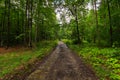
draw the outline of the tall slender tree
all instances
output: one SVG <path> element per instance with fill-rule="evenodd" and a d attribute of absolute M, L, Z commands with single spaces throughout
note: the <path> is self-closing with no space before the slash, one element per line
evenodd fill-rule
<path fill-rule="evenodd" d="M 6 10 L 5 9 L 6 17 L 7 17 L 7 20 L 6 20 L 7 21 L 7 25 L 6 26 L 7 27 L 7 30 L 6 31 L 7 31 L 7 45 L 6 48 L 8 49 L 9 46 L 10 46 L 10 8 L 11 6 L 10 6 L 10 0 L 5 0 L 5 8 Z M 6 24 L 6 23 L 5 23 Z"/>
<path fill-rule="evenodd" d="M 108 0 L 107 0 L 107 4 L 108 12 L 109 20 L 110 32 L 110 44 L 112 47 L 113 43 L 113 31 L 112 27 L 111 14 L 110 5 Z"/>
<path fill-rule="evenodd" d="M 29 16 L 28 21 L 29 29 L 29 47 L 32 47 L 32 14 L 33 4 L 33 0 L 30 0 L 29 3 L 29 9 L 28 7 L 29 13 L 28 12 Z"/>
<path fill-rule="evenodd" d="M 78 11 L 77 6 L 74 5 L 75 13 L 75 17 L 76 27 L 77 35 L 78 43 L 81 43 L 80 34 L 79 29 L 78 16 Z"/>
<path fill-rule="evenodd" d="M 94 6 L 95 19 L 96 23 L 96 29 L 95 33 L 96 31 L 95 35 L 96 34 L 95 38 L 97 38 L 99 44 L 100 42 L 99 38 L 99 34 L 98 23 L 98 18 L 97 5 L 96 0 L 93 0 Z M 96 42 L 95 40 L 94 42 Z"/>

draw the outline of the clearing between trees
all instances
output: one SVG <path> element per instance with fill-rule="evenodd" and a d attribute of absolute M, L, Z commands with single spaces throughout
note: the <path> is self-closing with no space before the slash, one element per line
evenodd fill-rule
<path fill-rule="evenodd" d="M 27 77 L 26 78 L 25 80 L 98 80 L 98 79 L 95 74 L 90 67 L 86 66 L 83 62 L 80 57 L 73 53 L 63 42 L 59 42 L 57 47 L 56 48 L 48 58 L 49 59 L 45 59 L 47 60 L 39 66 L 38 69 L 37 69 L 33 72 Z"/>

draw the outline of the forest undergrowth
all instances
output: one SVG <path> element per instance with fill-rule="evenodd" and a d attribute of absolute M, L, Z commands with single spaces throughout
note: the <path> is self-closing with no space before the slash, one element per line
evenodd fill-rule
<path fill-rule="evenodd" d="M 14 75 L 18 69 L 23 68 L 21 67 L 27 68 L 28 64 L 32 63 L 39 58 L 40 59 L 41 59 L 47 55 L 50 51 L 51 49 L 52 51 L 52 48 L 56 45 L 56 41 L 43 41 L 39 43 L 38 42 L 37 46 L 31 49 L 21 51 L 17 52 L 19 51 L 8 52 L 3 54 L 1 52 L 0 57 L 0 78 L 2 78 L 9 74 L 12 76 L 12 74 Z"/>
<path fill-rule="evenodd" d="M 72 41 L 62 40 L 67 43 L 69 47 L 79 55 L 79 56 L 83 58 L 84 62 L 91 66 L 92 66 L 92 67 L 97 74 L 97 75 L 100 79 L 101 80 L 120 80 L 120 48 L 115 47 L 117 48 L 102 47 L 99 47 L 91 45 L 78 45 L 72 44 Z"/>

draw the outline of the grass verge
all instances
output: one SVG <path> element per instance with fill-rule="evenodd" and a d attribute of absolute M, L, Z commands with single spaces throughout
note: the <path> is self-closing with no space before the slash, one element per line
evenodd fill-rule
<path fill-rule="evenodd" d="M 20 74 L 20 76 L 24 76 L 22 75 L 26 72 L 30 72 L 33 71 L 29 68 L 34 66 L 31 65 L 36 65 L 37 67 L 37 65 L 41 59 L 47 55 L 48 55 L 48 54 L 53 47 L 55 47 L 56 43 L 54 40 L 54 42 L 52 41 L 44 41 L 39 43 L 38 43 L 36 48 L 35 48 L 31 50 L 17 52 L 13 52 L 2 54 L 0 56 L 0 76 L 1 80 L 3 77 L 3 80 L 15 80 L 17 79 L 12 79 L 13 75 Z"/>
<path fill-rule="evenodd" d="M 97 74 L 97 75 L 100 79 L 101 80 L 120 80 L 120 48 L 105 48 L 89 47 L 82 47 L 78 45 L 75 45 L 69 44 L 69 47 L 77 52 L 80 57 L 81 55 L 86 63 L 91 65 Z"/>

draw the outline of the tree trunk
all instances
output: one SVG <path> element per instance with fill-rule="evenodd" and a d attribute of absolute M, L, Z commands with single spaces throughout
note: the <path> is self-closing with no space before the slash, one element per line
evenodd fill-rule
<path fill-rule="evenodd" d="M 33 0 L 29 0 L 28 5 L 28 15 L 29 13 L 28 18 L 28 22 L 29 34 L 29 41 L 28 46 L 31 47 L 32 47 L 32 10 L 33 4 Z"/>
<path fill-rule="evenodd" d="M 32 22 L 33 12 L 32 14 L 33 10 L 33 0 L 31 0 L 31 12 L 30 25 L 30 47 L 32 47 Z"/>
<path fill-rule="evenodd" d="M 23 15 L 22 20 L 22 26 L 21 24 L 22 28 L 22 34 L 26 33 L 24 32 L 25 28 L 25 20 L 24 16 L 25 18 L 24 13 L 22 13 L 22 17 Z M 25 35 L 24 36 L 22 39 L 22 43 L 24 43 L 24 39 Z"/>
<path fill-rule="evenodd" d="M 35 38 L 34 36 L 34 42 L 37 43 L 37 27 L 38 25 L 36 21 L 35 28 L 35 36 L 34 34 Z"/>
<path fill-rule="evenodd" d="M 20 30 L 20 28 L 19 15 L 19 11 L 16 11 L 17 15 L 17 20 L 16 31 L 16 35 L 19 36 L 20 32 L 19 28 Z M 16 43 L 19 44 L 19 40 L 17 39 Z"/>
<path fill-rule="evenodd" d="M 25 12 L 24 16 L 25 14 L 24 19 L 25 20 L 24 23 L 23 31 L 24 33 L 24 45 L 26 45 L 26 32 L 27 20 L 27 0 L 26 1 L 25 7 L 25 11 L 24 14 Z"/>
<path fill-rule="evenodd" d="M 98 15 L 97 11 L 96 0 L 94 0 L 95 10 L 95 14 L 96 26 L 96 37 L 98 40 L 98 45 L 100 42 L 99 34 L 98 23 Z"/>
<path fill-rule="evenodd" d="M 37 14 L 36 24 L 35 33 L 35 43 L 39 42 L 38 41 L 38 31 L 39 27 L 38 29 L 39 21 L 38 23 L 39 19 L 39 11 L 38 9 Z M 38 3 L 37 6 L 39 5 Z"/>
<path fill-rule="evenodd" d="M 4 15 L 3 20 L 3 24 L 2 29 L 3 33 L 1 34 L 3 34 L 1 44 L 1 46 L 4 46 L 4 41 L 6 41 L 5 37 L 6 37 L 8 36 L 4 33 L 8 31 L 6 30 L 7 26 L 6 23 L 7 25 L 6 15 L 7 17 L 7 0 L 5 0 L 4 5 L 5 3 Z M 6 44 L 5 45 L 6 47 Z"/>
<path fill-rule="evenodd" d="M 1 27 L 0 39 L 0 45 L 2 48 L 3 44 L 3 34 L 4 30 L 3 32 L 4 22 L 4 18 L 1 18 L 1 25 L 2 29 Z M 3 15 L 5 14 L 1 14 Z M 2 17 L 3 17 L 4 16 L 2 16 Z"/>
<path fill-rule="evenodd" d="M 75 17 L 76 26 L 77 34 L 77 38 L 79 45 L 81 43 L 79 30 L 79 28 L 78 24 L 79 26 L 78 21 L 78 15 L 77 10 L 77 6 L 75 6 L 75 14 L 76 12 Z"/>
<path fill-rule="evenodd" d="M 7 7 L 7 44 L 6 49 L 8 49 L 10 44 L 10 0 L 8 0 L 6 1 Z"/>
<path fill-rule="evenodd" d="M 25 13 L 26 15 L 25 19 L 26 17 L 25 21 L 24 30 L 24 43 L 26 47 L 28 44 L 28 17 L 29 15 L 28 10 L 29 0 L 26 0 L 26 8 Z"/>
<path fill-rule="evenodd" d="M 93 43 L 96 43 L 96 32 L 95 30 L 93 37 Z M 94 0 L 92 0 L 93 13 L 94 13 L 93 16 L 95 13 L 95 11 Z M 93 25 L 96 20 L 95 19 L 95 17 L 93 17 L 93 23 L 92 21 Z"/>
<path fill-rule="evenodd" d="M 113 36 L 112 38 L 113 34 L 112 30 L 113 32 L 112 27 L 111 18 L 111 14 L 109 2 L 108 0 L 107 1 L 108 12 L 109 20 L 110 32 L 110 44 L 112 48 L 113 42 Z"/>

